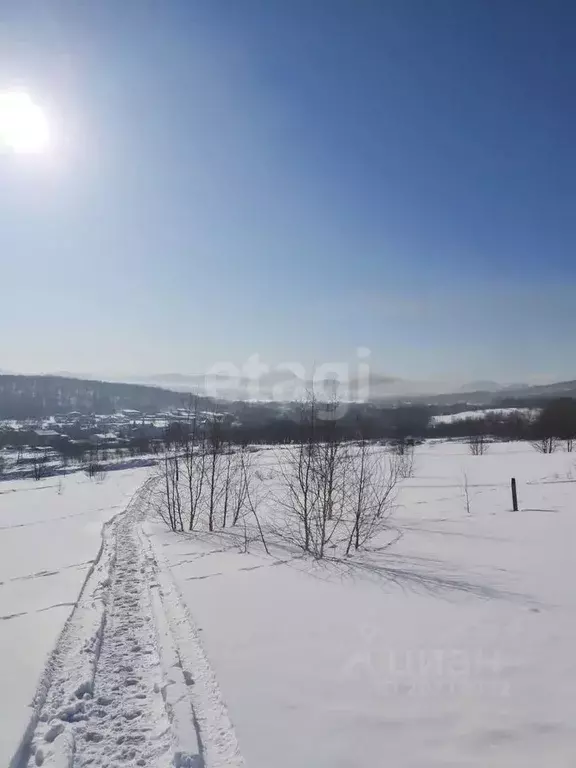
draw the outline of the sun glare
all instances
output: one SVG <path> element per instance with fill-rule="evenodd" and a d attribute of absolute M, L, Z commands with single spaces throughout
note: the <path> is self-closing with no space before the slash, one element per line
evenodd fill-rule
<path fill-rule="evenodd" d="M 10 91 L 8 92 L 0 92 L 0 146 L 16 153 L 32 154 L 45 152 L 48 148 L 50 141 L 50 134 L 48 122 L 43 111 L 26 92 Z"/>

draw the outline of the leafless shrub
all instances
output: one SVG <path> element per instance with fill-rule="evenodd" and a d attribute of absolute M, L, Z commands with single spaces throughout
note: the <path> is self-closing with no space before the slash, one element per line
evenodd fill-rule
<path fill-rule="evenodd" d="M 488 449 L 488 443 L 484 434 L 473 434 L 468 439 L 468 445 L 470 454 L 476 456 L 482 455 L 486 453 Z"/>
<path fill-rule="evenodd" d="M 369 540 L 386 528 L 388 518 L 393 508 L 399 481 L 411 472 L 411 456 L 375 451 L 373 445 L 362 439 L 356 444 L 344 443 L 337 437 L 336 430 L 318 423 L 318 403 L 311 397 L 303 408 L 302 422 L 304 439 L 301 444 L 284 450 L 279 458 L 281 483 L 275 504 L 282 513 L 282 518 L 275 523 L 274 532 L 284 540 L 318 558 L 325 558 L 328 549 L 341 551 L 346 554 L 365 546 Z"/>
<path fill-rule="evenodd" d="M 402 453 L 396 454 L 397 456 L 396 462 L 398 466 L 399 479 L 408 479 L 414 476 L 414 446 L 408 446 Z"/>
<path fill-rule="evenodd" d="M 542 437 L 536 440 L 530 441 L 535 450 L 542 454 L 552 454 L 556 450 L 557 444 L 557 439 L 554 437 L 549 436 L 545 437 Z"/>
<path fill-rule="evenodd" d="M 32 462 L 32 476 L 34 480 L 38 481 L 49 476 L 48 457 L 46 453 L 42 454 L 36 454 Z"/>
<path fill-rule="evenodd" d="M 199 431 L 195 418 L 186 437 L 168 444 L 160 467 L 158 507 L 160 515 L 172 531 L 184 531 L 184 519 L 189 530 L 195 530 L 201 525 L 214 532 L 218 527 L 243 526 L 245 549 L 254 535 L 268 552 L 267 532 L 319 559 L 326 557 L 329 551 L 343 555 L 362 548 L 376 535 L 387 528 L 390 515 L 395 505 L 397 487 L 401 479 L 411 476 L 413 469 L 413 450 L 388 453 L 361 439 L 355 444 L 342 442 L 331 415 L 336 412 L 337 403 L 319 404 L 312 395 L 301 410 L 301 443 L 280 449 L 278 472 L 263 472 L 250 448 L 246 446 L 235 449 L 224 441 L 222 425 L 215 421 Z M 275 480 L 275 517 L 262 525 L 260 509 L 266 496 L 272 493 L 268 480 Z"/>
<path fill-rule="evenodd" d="M 399 482 L 402 478 L 402 465 L 403 455 L 381 453 L 373 451 L 369 443 L 363 440 L 360 444 L 357 456 L 353 464 L 352 495 L 353 522 L 346 547 L 346 555 L 353 549 L 357 550 L 364 546 L 375 536 L 386 528 L 395 504 Z"/>
<path fill-rule="evenodd" d="M 84 473 L 92 480 L 99 482 L 103 482 L 106 478 L 106 471 L 104 466 L 95 459 L 90 459 L 84 467 Z"/>
<path fill-rule="evenodd" d="M 302 549 L 306 552 L 313 552 L 312 527 L 313 521 L 318 509 L 317 487 L 313 480 L 313 458 L 314 446 L 310 444 L 301 444 L 295 447 L 287 448 L 280 460 L 280 470 L 282 478 L 281 487 L 277 501 L 278 506 L 281 511 L 281 518 L 275 531 L 280 537 Z"/>
<path fill-rule="evenodd" d="M 318 558 L 324 557 L 327 547 L 334 546 L 334 541 L 345 507 L 342 502 L 344 489 L 343 482 L 347 460 L 347 452 L 344 445 L 338 437 L 333 422 L 329 417 L 338 405 L 334 402 L 320 407 L 312 394 L 303 405 L 301 413 L 301 432 L 303 440 L 300 444 L 284 450 L 280 458 L 280 475 L 281 481 L 277 503 L 282 512 L 282 518 L 274 528 L 277 535 Z M 319 412 L 322 407 L 327 418 L 319 421 Z"/>

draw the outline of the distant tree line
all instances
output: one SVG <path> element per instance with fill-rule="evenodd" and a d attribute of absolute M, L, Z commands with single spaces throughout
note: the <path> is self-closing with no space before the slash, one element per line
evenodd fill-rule
<path fill-rule="evenodd" d="M 475 442 L 478 452 L 483 452 L 482 446 L 485 439 L 530 441 L 534 443 L 547 438 L 564 443 L 567 450 L 572 450 L 576 439 L 576 398 L 561 398 L 546 402 L 540 411 L 525 412 L 520 409 L 509 413 L 488 413 L 480 417 L 435 423 L 433 417 L 446 410 L 433 406 L 417 406 L 385 407 L 366 404 L 351 404 L 340 417 L 323 425 L 323 419 L 318 419 L 318 430 L 328 429 L 337 440 L 356 440 L 361 435 L 364 440 L 384 440 L 401 445 L 408 440 L 422 440 L 430 438 L 478 438 Z M 292 408 L 285 408 L 280 412 L 269 409 L 243 421 L 221 423 L 218 428 L 223 441 L 238 445 L 300 443 L 307 438 L 306 426 L 301 419 L 301 405 L 293 404 Z M 164 438 L 168 444 L 184 443 L 189 437 L 191 426 L 185 422 L 176 422 L 168 426 Z M 324 404 L 318 403 L 321 410 Z"/>
<path fill-rule="evenodd" d="M 540 411 L 534 416 L 522 411 L 515 411 L 511 413 L 489 413 L 480 418 L 471 418 L 434 424 L 429 427 L 428 436 L 448 438 L 468 438 L 472 453 L 484 453 L 486 439 L 530 441 L 537 450 L 543 453 L 551 453 L 558 447 L 562 445 L 567 452 L 573 451 L 576 440 L 576 399 L 567 397 L 552 400 L 545 403 Z"/>
<path fill-rule="evenodd" d="M 367 404 L 349 404 L 336 419 L 318 417 L 318 430 L 328 429 L 338 440 L 356 440 L 360 435 L 367 440 L 387 439 L 394 440 L 403 440 L 409 437 L 423 438 L 428 436 L 430 419 L 436 410 L 424 406 L 380 407 Z M 247 445 L 253 443 L 278 444 L 303 442 L 307 437 L 307 426 L 302 420 L 302 402 L 287 405 L 244 410 L 239 420 L 224 420 L 219 425 L 219 432 L 225 442 Z M 190 423 L 183 421 L 171 423 L 165 432 L 165 440 L 169 443 L 185 442 L 195 422 L 192 418 Z M 327 403 L 317 402 L 320 412 L 327 409 Z M 205 431 L 212 429 L 209 423 L 204 426 Z"/>
<path fill-rule="evenodd" d="M 110 414 L 123 409 L 135 409 L 145 413 L 152 413 L 182 407 L 186 395 L 156 387 L 68 378 L 55 376 L 36 376 L 0 375 L 0 419 L 24 420 L 45 418 L 60 413 L 64 414 L 73 411 L 77 411 L 83 414 Z M 200 398 L 203 409 L 214 409 L 214 401 L 210 398 Z"/>

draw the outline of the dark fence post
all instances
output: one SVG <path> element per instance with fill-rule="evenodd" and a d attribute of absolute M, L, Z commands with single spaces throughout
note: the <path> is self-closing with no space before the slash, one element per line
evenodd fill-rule
<path fill-rule="evenodd" d="M 518 503 L 517 494 L 516 479 L 512 477 L 511 482 L 512 499 L 513 507 L 513 511 L 517 512 L 518 510 Z"/>

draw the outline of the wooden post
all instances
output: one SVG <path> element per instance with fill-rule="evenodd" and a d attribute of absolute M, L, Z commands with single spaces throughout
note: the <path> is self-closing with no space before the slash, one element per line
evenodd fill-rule
<path fill-rule="evenodd" d="M 511 482 L 512 499 L 513 507 L 513 511 L 517 512 L 518 510 L 518 503 L 517 494 L 516 479 L 512 477 Z"/>

